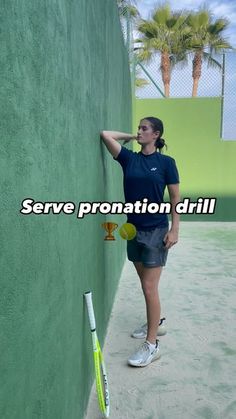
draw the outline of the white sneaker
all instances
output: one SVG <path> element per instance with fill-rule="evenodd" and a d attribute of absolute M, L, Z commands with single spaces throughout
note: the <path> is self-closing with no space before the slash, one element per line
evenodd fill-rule
<path fill-rule="evenodd" d="M 147 323 L 145 324 L 134 331 L 131 335 L 133 337 L 138 339 L 142 339 L 146 338 L 147 334 Z M 163 318 L 161 318 L 159 324 L 157 334 L 157 336 L 162 336 L 166 334 L 167 333 L 166 326 L 164 321 L 166 320 L 165 317 Z"/>
<path fill-rule="evenodd" d="M 159 342 L 160 341 L 156 340 L 156 344 L 154 347 L 147 341 L 144 342 L 139 348 L 128 360 L 128 364 L 132 366 L 139 367 L 143 367 L 160 358 L 160 353 Z"/>

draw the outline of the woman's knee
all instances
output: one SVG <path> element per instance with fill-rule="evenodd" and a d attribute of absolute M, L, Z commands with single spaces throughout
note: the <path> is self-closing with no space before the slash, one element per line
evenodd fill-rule
<path fill-rule="evenodd" d="M 144 268 L 143 274 L 141 282 L 143 291 L 146 297 L 152 297 L 158 293 L 158 288 L 160 277 L 161 272 L 161 268 Z"/>
<path fill-rule="evenodd" d="M 146 279 L 141 280 L 143 292 L 147 298 L 152 297 L 158 293 L 158 281 L 156 280 L 154 281 Z"/>

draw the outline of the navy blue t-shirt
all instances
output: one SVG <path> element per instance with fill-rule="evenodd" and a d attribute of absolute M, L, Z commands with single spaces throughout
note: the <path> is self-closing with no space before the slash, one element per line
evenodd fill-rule
<path fill-rule="evenodd" d="M 148 203 L 153 202 L 159 204 L 163 202 L 164 193 L 166 185 L 179 183 L 179 178 L 178 171 L 176 167 L 175 160 L 169 156 L 164 155 L 158 152 L 155 152 L 149 155 L 144 155 L 141 151 L 137 153 L 127 149 L 122 146 L 119 155 L 113 159 L 119 162 L 122 167 L 124 176 L 123 182 L 124 188 L 125 201 L 132 203 L 136 201 L 141 201 L 145 198 L 148 198 Z M 161 214 L 157 213 L 153 214 L 147 212 L 144 214 L 127 214 L 127 221 L 133 224 L 140 229 L 150 229 L 156 227 L 164 227 L 168 226 L 168 218 L 167 214 Z"/>

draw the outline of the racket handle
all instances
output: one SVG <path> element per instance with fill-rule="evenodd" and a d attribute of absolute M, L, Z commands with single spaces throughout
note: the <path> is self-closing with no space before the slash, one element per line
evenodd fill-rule
<path fill-rule="evenodd" d="M 94 313 L 92 298 L 92 293 L 93 292 L 89 291 L 85 293 L 84 292 L 84 296 L 86 301 L 88 312 L 89 319 L 91 331 L 96 330 L 96 325 Z"/>

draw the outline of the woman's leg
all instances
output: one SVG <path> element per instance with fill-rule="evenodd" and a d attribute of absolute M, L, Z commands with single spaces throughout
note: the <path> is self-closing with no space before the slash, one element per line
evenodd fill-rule
<path fill-rule="evenodd" d="M 147 335 L 147 339 L 151 344 L 156 342 L 157 331 L 160 319 L 160 315 L 161 309 L 158 288 L 160 277 L 162 271 L 162 267 L 147 268 L 140 262 L 134 262 L 135 267 L 140 278 L 146 304 L 147 322 L 148 326 Z"/>
<path fill-rule="evenodd" d="M 137 272 L 140 279 L 141 281 L 142 279 L 142 275 L 143 269 L 144 267 L 142 262 L 133 262 Z"/>

